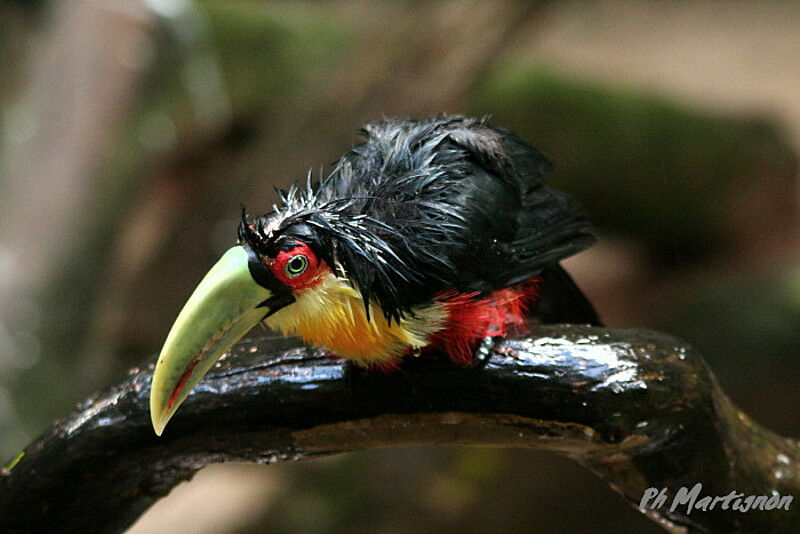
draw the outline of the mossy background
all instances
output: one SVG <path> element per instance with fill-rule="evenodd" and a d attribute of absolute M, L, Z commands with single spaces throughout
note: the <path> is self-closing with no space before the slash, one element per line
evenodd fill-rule
<path fill-rule="evenodd" d="M 273 189 L 318 172 L 356 141 L 359 126 L 383 116 L 423 116 L 444 112 L 484 116 L 525 136 L 556 162 L 552 183 L 581 199 L 595 224 L 599 245 L 565 263 L 611 327 L 646 326 L 684 337 L 698 347 L 731 397 L 759 422 L 785 435 L 799 436 L 800 286 L 797 153 L 800 145 L 799 62 L 800 9 L 794 3 L 608 1 L 594 2 L 268 2 L 257 0 L 143 0 L 122 3 L 0 1 L 0 260 L 0 457 L 8 458 L 85 396 L 114 382 L 157 352 L 177 311 L 207 268 L 233 241 L 241 202 L 254 212 L 267 210 L 275 199 Z M 517 450 L 430 447 L 373 451 L 287 466 L 213 466 L 156 506 L 132 531 L 251 532 L 578 532 L 661 531 L 587 471 L 554 454 Z"/>

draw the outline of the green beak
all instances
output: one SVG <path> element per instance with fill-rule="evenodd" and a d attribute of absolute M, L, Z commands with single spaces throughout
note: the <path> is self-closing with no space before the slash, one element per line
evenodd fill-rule
<path fill-rule="evenodd" d="M 178 316 L 167 337 L 154 371 L 150 396 L 150 408 L 152 424 L 157 435 L 161 435 L 167 423 L 192 389 L 227 350 L 272 311 L 264 302 L 274 296 L 272 292 L 256 282 L 250 272 L 248 264 L 249 254 L 242 246 L 235 246 L 227 251 L 202 280 Z"/>

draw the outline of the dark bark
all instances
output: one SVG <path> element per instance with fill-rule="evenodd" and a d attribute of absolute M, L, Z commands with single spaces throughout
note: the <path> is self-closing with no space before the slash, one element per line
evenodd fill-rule
<path fill-rule="evenodd" d="M 686 511 L 686 505 L 669 512 L 671 497 L 681 486 L 703 485 L 701 495 L 724 496 L 733 491 L 747 495 L 800 495 L 800 448 L 796 441 L 777 436 L 752 422 L 726 399 L 700 357 L 678 340 L 654 332 L 569 326 L 537 327 L 530 337 L 497 341 L 485 366 L 466 369 L 435 361 L 411 360 L 402 372 L 390 375 L 370 374 L 290 342 L 264 338 L 242 341 L 194 391 L 159 439 L 151 430 L 148 409 L 151 368 L 133 371 L 125 382 L 87 400 L 28 447 L 17 464 L 0 475 L 0 532 L 67 531 L 120 532 L 178 483 L 208 464 L 232 459 L 268 463 L 369 448 L 418 444 L 479 445 L 540 448 L 558 451 L 587 466 L 637 506 L 646 488 L 667 488 L 670 496 L 665 506 L 648 514 L 654 519 L 695 532 L 800 532 L 800 501 L 786 510 L 740 512 L 720 509 Z"/>

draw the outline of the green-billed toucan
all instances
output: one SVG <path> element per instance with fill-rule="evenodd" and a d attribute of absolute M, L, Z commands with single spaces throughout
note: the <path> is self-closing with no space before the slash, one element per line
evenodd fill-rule
<path fill-rule="evenodd" d="M 259 322 L 285 335 L 293 335 L 364 367 L 392 371 L 405 355 L 434 351 L 446 354 L 455 363 L 468 365 L 482 340 L 524 327 L 526 316 L 533 315 L 543 322 L 599 323 L 595 310 L 557 262 L 593 244 L 582 209 L 568 195 L 544 186 L 542 179 L 553 167 L 546 157 L 517 135 L 479 120 L 456 116 L 439 116 L 424 120 L 394 119 L 371 123 L 362 130 L 367 140 L 344 155 L 321 183 L 281 193 L 281 201 L 272 211 L 251 221 L 243 211 L 237 245 L 227 251 L 196 288 L 169 333 L 154 371 L 150 400 L 152 423 L 158 435 L 192 388 L 226 351 Z"/>

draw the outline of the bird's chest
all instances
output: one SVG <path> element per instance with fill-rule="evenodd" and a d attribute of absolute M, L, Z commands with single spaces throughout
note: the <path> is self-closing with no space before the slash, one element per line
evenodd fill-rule
<path fill-rule="evenodd" d="M 434 304 L 418 311 L 414 316 L 390 322 L 385 319 L 379 307 L 373 303 L 369 320 L 363 302 L 359 293 L 348 284 L 331 274 L 318 285 L 297 295 L 295 304 L 276 313 L 266 321 L 268 326 L 286 335 L 300 336 L 306 343 L 328 349 L 336 355 L 350 359 L 365 366 L 397 359 L 410 349 L 425 347 L 434 333 L 441 329 L 446 319 L 446 310 Z"/>

